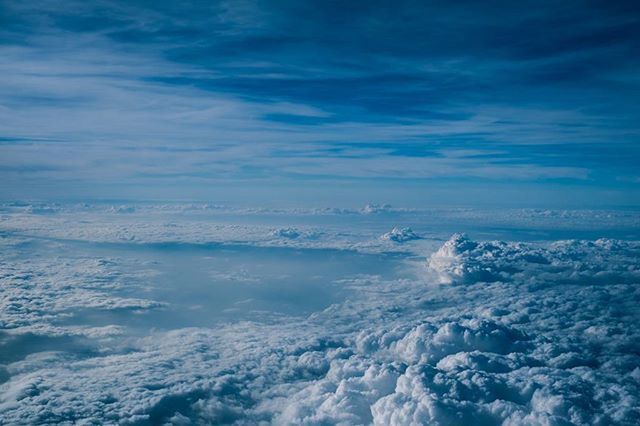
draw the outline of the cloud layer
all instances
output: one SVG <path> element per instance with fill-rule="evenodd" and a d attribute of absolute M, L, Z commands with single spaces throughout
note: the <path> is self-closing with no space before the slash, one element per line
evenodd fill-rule
<path fill-rule="evenodd" d="M 0 391 L 0 412 L 7 423 L 80 422 L 161 423 L 187 424 L 194 423 L 393 424 L 634 424 L 639 420 L 640 370 L 637 323 L 640 298 L 639 243 L 619 240 L 561 241 L 550 243 L 478 242 L 457 234 L 428 256 L 413 264 L 419 276 L 391 279 L 372 274 L 346 278 L 339 283 L 353 295 L 307 318 L 283 316 L 275 323 L 257 321 L 233 323 L 212 328 L 182 328 L 120 339 L 87 332 L 86 337 L 98 343 L 96 352 L 42 351 L 4 363 Z M 77 330 L 51 327 L 78 301 L 91 309 L 157 309 L 155 302 L 113 297 L 113 291 L 125 277 L 108 272 L 115 266 L 91 260 L 63 263 L 62 271 L 44 260 L 35 261 L 22 253 L 3 277 L 3 293 L 14 307 L 18 300 L 42 301 L 53 290 L 66 305 L 45 306 L 52 315 L 31 317 L 32 308 L 16 311 L 9 317 L 28 323 L 3 325 L 4 331 L 49 335 Z M 17 248 L 25 241 L 5 235 L 4 243 Z M 292 239 L 292 230 L 286 228 L 282 238 Z M 94 294 L 100 294 L 100 303 L 93 303 Z"/>

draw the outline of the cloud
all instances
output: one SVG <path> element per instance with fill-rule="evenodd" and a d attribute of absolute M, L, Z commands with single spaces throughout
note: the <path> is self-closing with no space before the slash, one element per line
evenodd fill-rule
<path fill-rule="evenodd" d="M 386 204 L 367 203 L 361 208 L 318 207 L 312 208 L 258 208 L 192 203 L 81 203 L 11 202 L 0 204 L 0 223 L 5 232 L 33 237 L 108 243 L 134 242 L 141 245 L 167 244 L 202 245 L 240 245 L 264 247 L 286 247 L 349 250 L 372 253 L 388 252 L 410 252 L 417 256 L 434 249 L 434 244 L 459 229 L 501 237 L 516 234 L 526 239 L 536 238 L 557 239 L 567 235 L 581 235 L 588 239 L 606 236 L 612 238 L 626 238 L 640 235 L 638 211 L 594 210 L 522 209 L 414 208 L 396 207 Z M 473 265 L 488 259 L 481 250 L 485 247 L 490 251 L 491 244 L 481 245 L 477 251 L 463 253 L 464 238 L 458 243 L 453 239 L 431 260 L 438 263 L 438 256 L 443 256 L 442 272 L 446 275 L 454 272 L 444 270 L 457 267 L 457 258 L 469 268 L 484 268 Z M 421 239 L 415 239 L 409 244 L 391 244 L 380 236 L 389 233 L 389 223 L 407 224 Z M 505 247 L 495 249 L 510 252 L 517 249 L 504 242 Z M 238 222 L 229 223 L 229 216 L 242 219 Z M 526 247 L 534 254 L 536 246 Z"/>
<path fill-rule="evenodd" d="M 441 283 L 473 283 L 479 281 L 518 281 L 522 283 L 535 284 L 552 277 L 554 281 L 562 281 L 589 284 L 595 284 L 603 282 L 632 282 L 640 280 L 640 270 L 632 265 L 632 260 L 640 254 L 640 248 L 635 244 L 603 239 L 592 242 L 585 242 L 572 240 L 555 242 L 551 247 L 545 249 L 531 245 L 516 243 L 495 242 L 477 243 L 468 239 L 465 235 L 456 234 L 429 258 L 429 267 L 436 272 Z M 603 267 L 602 260 L 620 257 L 622 261 L 609 263 Z"/>
<path fill-rule="evenodd" d="M 639 391 L 638 337 L 638 243 L 618 240 L 566 241 L 542 244 L 473 241 L 457 234 L 434 253 L 436 273 L 448 272 L 451 285 L 437 285 L 428 274 L 421 279 L 387 279 L 373 275 L 347 279 L 341 284 L 354 290 L 353 296 L 305 319 L 284 317 L 273 323 L 241 322 L 209 328 L 182 328 L 119 341 L 97 353 L 41 352 L 4 365 L 5 382 L 0 385 L 0 411 L 7 422 L 150 422 L 255 423 L 272 421 L 289 424 L 404 424 L 408 423 L 547 424 L 635 424 L 640 416 L 637 408 Z M 67 276 L 87 277 L 85 262 L 64 265 Z M 42 273 L 52 266 L 32 262 L 27 274 Z M 65 298 L 85 298 L 84 290 L 72 285 Z M 104 293 L 114 280 L 103 280 L 94 284 Z M 42 316 L 39 321 L 47 323 L 52 319 Z M 441 268 L 446 259 L 452 267 Z"/>
<path fill-rule="evenodd" d="M 383 234 L 380 238 L 384 240 L 400 243 L 413 240 L 420 239 L 420 237 L 412 231 L 412 229 L 407 227 L 403 228 L 394 227 L 392 230 L 387 233 Z"/>
<path fill-rule="evenodd" d="M 114 260 L 102 258 L 75 258 L 71 257 L 33 258 L 24 258 L 25 247 L 31 243 L 30 239 L 13 238 L 3 247 L 16 252 L 17 258 L 3 258 L 3 271 L 0 279 L 3 289 L 0 295 L 0 309 L 3 313 L 0 326 L 3 331 L 12 335 L 28 334 L 50 336 L 78 336 L 99 337 L 122 333 L 124 328 L 110 325 L 93 327 L 81 325 L 72 320 L 83 310 L 94 311 L 129 311 L 140 312 L 161 308 L 166 304 L 152 300 L 119 296 L 112 294 L 124 286 L 123 281 L 127 281 L 130 289 L 136 281 L 149 277 L 149 272 L 142 270 L 125 276 L 118 270 L 121 266 Z"/>
<path fill-rule="evenodd" d="M 636 86 L 634 44 L 637 37 L 629 3 L 616 8 L 572 2 L 568 5 L 545 4 L 529 9 L 504 5 L 497 10 L 457 10 L 437 3 L 417 4 L 406 1 L 389 10 L 379 5 L 360 4 L 329 9 L 326 5 L 305 6 L 284 2 L 274 5 L 257 2 L 218 2 L 208 5 L 177 6 L 164 2 L 142 5 L 104 1 L 88 3 L 69 1 L 65 7 L 43 0 L 27 5 L 7 5 L 4 9 L 2 60 L 0 130 L 3 139 L 0 172 L 7 181 L 22 183 L 26 174 L 35 186 L 53 181 L 65 186 L 80 179 L 118 188 L 132 183 L 160 187 L 169 180 L 185 187 L 217 181 L 277 179 L 289 184 L 300 177 L 318 179 L 461 179 L 471 182 L 501 179 L 528 181 L 567 180 L 613 188 L 623 179 L 632 187 L 637 146 L 637 109 L 630 95 Z M 541 35 L 538 28 L 554 28 Z M 494 25 L 498 15 L 504 25 Z M 92 183 L 82 193 L 91 194 Z"/>

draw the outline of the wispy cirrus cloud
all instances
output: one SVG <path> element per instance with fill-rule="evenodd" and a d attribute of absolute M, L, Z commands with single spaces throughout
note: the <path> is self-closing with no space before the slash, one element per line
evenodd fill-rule
<path fill-rule="evenodd" d="M 639 154 L 637 88 L 638 10 L 632 3 L 613 6 L 582 3 L 480 6 L 471 4 L 459 9 L 441 2 L 403 2 L 395 6 L 358 2 L 343 5 L 309 2 L 215 2 L 207 4 L 99 2 L 41 2 L 3 6 L 0 118 L 2 175 L 13 181 L 28 172 L 30 179 L 95 179 L 121 185 L 131 179 L 153 180 L 162 175 L 204 179 L 287 179 L 295 175 L 315 178 L 436 179 L 441 178 L 532 181 L 566 179 L 609 187 L 632 173 Z"/>

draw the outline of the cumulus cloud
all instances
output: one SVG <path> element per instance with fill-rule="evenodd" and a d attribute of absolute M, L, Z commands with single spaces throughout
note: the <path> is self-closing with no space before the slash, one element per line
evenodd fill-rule
<path fill-rule="evenodd" d="M 559 241 L 553 243 L 481 242 L 457 234 L 427 258 L 432 270 L 420 279 L 390 279 L 368 274 L 341 281 L 341 285 L 354 291 L 350 297 L 306 318 L 282 316 L 275 322 L 240 322 L 209 328 L 184 328 L 155 332 L 145 337 L 126 337 L 97 353 L 39 352 L 3 365 L 4 382 L 0 386 L 0 412 L 7 423 L 62 422 L 166 423 L 309 424 L 610 424 L 633 425 L 640 421 L 640 346 L 639 318 L 640 284 L 638 273 L 639 243 L 615 240 Z M 115 266 L 98 263 L 96 274 L 84 263 L 65 264 L 64 271 L 80 271 L 80 283 Z M 71 300 L 95 300 L 84 287 L 60 295 Z M 142 303 L 115 299 L 95 304 L 94 309 Z M 117 278 L 93 283 L 89 290 L 107 293 Z M 30 273 L 24 265 L 6 275 L 13 286 L 19 271 Z M 37 269 L 60 273 L 48 263 Z M 432 285 L 430 273 L 447 285 Z M 41 317 L 41 324 L 53 324 L 53 318 Z"/>
<path fill-rule="evenodd" d="M 412 229 L 408 227 L 402 228 L 394 227 L 392 230 L 384 234 L 380 237 L 382 240 L 391 241 L 395 242 L 400 243 L 413 240 L 420 239 L 418 235 L 414 233 Z"/>
<path fill-rule="evenodd" d="M 632 282 L 640 280 L 640 268 L 634 261 L 640 254 L 640 247 L 637 243 L 603 239 L 592 241 L 583 241 L 569 240 L 556 242 L 545 248 L 531 244 L 502 242 L 502 241 L 476 243 L 463 234 L 456 234 L 429 258 L 429 267 L 436 272 L 441 283 L 488 281 L 517 281 L 523 283 L 543 282 L 548 279 L 555 283 L 559 281 L 568 281 L 589 284 L 605 282 Z"/>

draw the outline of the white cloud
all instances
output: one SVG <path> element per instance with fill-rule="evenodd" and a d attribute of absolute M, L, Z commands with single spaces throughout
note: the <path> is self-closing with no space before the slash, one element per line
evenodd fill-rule
<path fill-rule="evenodd" d="M 640 280 L 640 268 L 632 261 L 640 255 L 640 246 L 608 239 L 601 239 L 591 242 L 571 240 L 557 242 L 546 248 L 530 244 L 497 242 L 477 243 L 460 234 L 456 234 L 429 258 L 429 267 L 438 274 L 441 283 L 491 281 L 516 281 L 527 284 L 541 283 L 547 280 L 593 284 L 605 282 L 634 282 Z M 618 261 L 603 263 L 604 258 Z"/>
<path fill-rule="evenodd" d="M 113 294 L 123 287 L 125 282 L 129 288 L 151 276 L 147 271 L 141 270 L 127 274 L 121 272 L 122 265 L 112 259 L 89 257 L 67 257 L 60 255 L 45 257 L 25 256 L 21 245 L 29 245 L 30 239 L 15 238 L 5 242 L 4 248 L 13 255 L 4 254 L 2 261 L 2 270 L 0 274 L 0 310 L 3 314 L 0 320 L 0 329 L 11 334 L 30 334 L 52 336 L 76 335 L 94 337 L 107 336 L 121 333 L 124 328 L 110 325 L 93 327 L 73 324 L 63 325 L 65 320 L 72 319 L 78 310 L 109 311 L 120 310 L 139 311 L 160 308 L 165 304 L 151 300 L 119 296 Z M 52 254 L 57 250 L 54 245 Z"/>
<path fill-rule="evenodd" d="M 282 318 L 272 325 L 245 322 L 213 328 L 189 328 L 151 334 L 146 338 L 126 339 L 97 356 L 54 352 L 34 354 L 4 367 L 8 380 L 1 386 L 0 411 L 7 422 L 187 422 L 257 423 L 264 420 L 288 424 L 407 424 L 412 423 L 537 424 L 634 424 L 639 418 L 640 373 L 638 319 L 638 243 L 609 240 L 560 242 L 549 244 L 477 242 L 456 235 L 431 258 L 435 268 L 454 285 L 430 286 L 419 280 L 385 280 L 375 276 L 359 277 L 341 284 L 355 290 L 354 297 L 303 320 Z M 96 304 L 90 291 L 72 287 L 60 296 L 73 304 L 85 299 L 93 309 L 110 309 L 122 304 L 149 308 L 143 303 L 110 298 Z M 31 270 L 50 270 L 59 276 L 95 277 L 91 264 L 103 274 L 110 266 L 79 262 L 52 269 L 51 264 L 32 264 Z M 52 321 L 52 317 L 38 316 L 33 318 L 44 325 Z M 18 279 L 16 266 L 4 278 Z M 25 311 L 18 318 L 31 318 Z"/>

